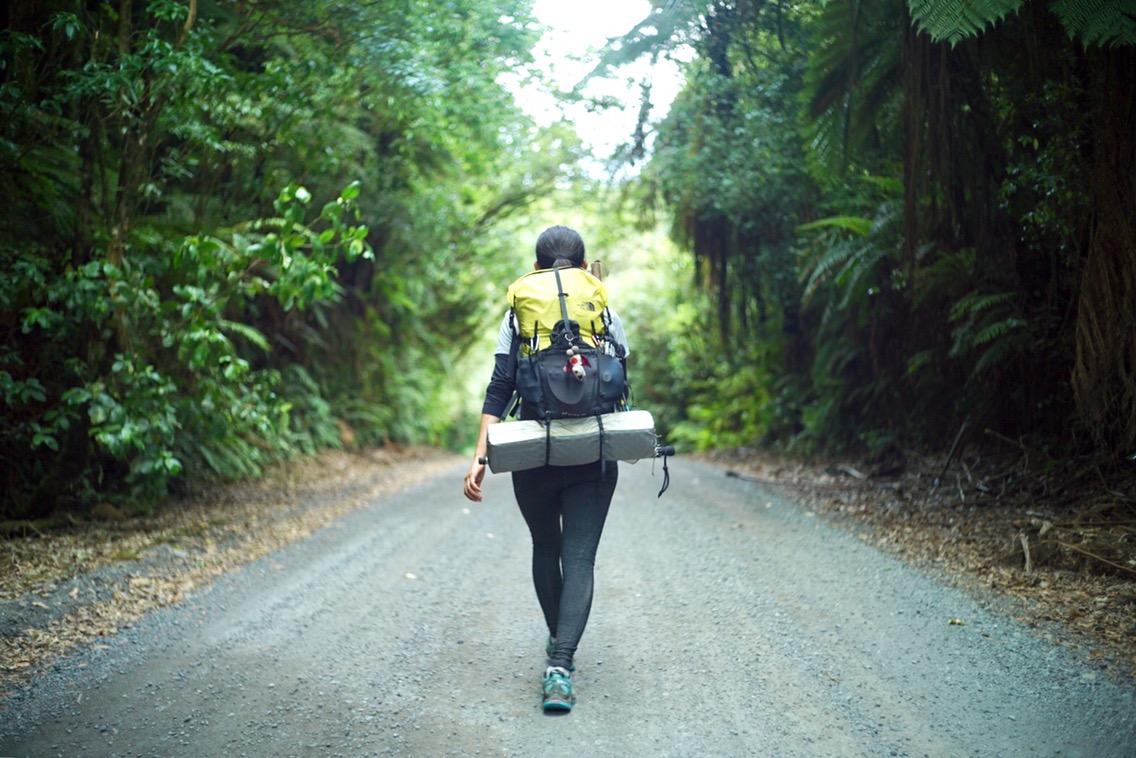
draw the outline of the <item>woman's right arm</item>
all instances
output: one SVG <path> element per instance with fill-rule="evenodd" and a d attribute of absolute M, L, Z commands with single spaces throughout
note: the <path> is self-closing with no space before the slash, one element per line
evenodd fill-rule
<path fill-rule="evenodd" d="M 464 494 L 470 501 L 479 502 L 483 499 L 481 485 L 485 475 L 486 464 L 479 462 L 487 456 L 487 441 L 489 425 L 499 422 L 504 415 L 514 391 L 514 377 L 509 374 L 509 358 L 512 347 L 512 330 L 506 315 L 500 330 L 493 372 L 486 390 L 477 442 L 475 446 L 474 457 L 465 479 Z"/>
<path fill-rule="evenodd" d="M 480 503 L 483 499 L 481 486 L 486 470 L 486 464 L 481 462 L 487 454 L 487 438 L 489 425 L 500 422 L 500 417 L 483 413 L 481 419 L 478 441 L 475 447 L 474 459 L 465 478 L 464 487 L 464 494 L 469 500 Z"/>

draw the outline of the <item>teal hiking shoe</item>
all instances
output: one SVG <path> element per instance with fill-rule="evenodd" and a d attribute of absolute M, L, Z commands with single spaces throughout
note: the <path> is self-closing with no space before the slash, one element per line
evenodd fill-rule
<path fill-rule="evenodd" d="M 548 667 L 543 680 L 543 711 L 570 711 L 575 701 L 570 675 L 567 670 L 559 667 Z"/>

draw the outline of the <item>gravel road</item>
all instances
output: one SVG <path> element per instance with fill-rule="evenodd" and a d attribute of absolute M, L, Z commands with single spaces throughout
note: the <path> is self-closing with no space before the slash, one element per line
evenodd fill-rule
<path fill-rule="evenodd" d="M 61 661 L 8 699 L 0 713 L 0 756 L 536 756 L 1136 756 L 1136 683 L 1113 681 L 1091 664 L 832 527 L 767 488 L 724 476 L 722 469 L 681 459 L 672 462 L 672 489 L 656 500 L 662 474 L 647 462 L 624 466 L 599 554 L 595 606 L 576 660 L 577 707 L 568 715 L 547 716 L 538 707 L 545 635 L 529 577 L 529 544 L 506 474 L 487 477 L 487 503 L 472 505 L 460 495 L 463 467 L 377 502 L 313 536 L 227 576 L 178 605 L 151 614 L 122 634 Z"/>

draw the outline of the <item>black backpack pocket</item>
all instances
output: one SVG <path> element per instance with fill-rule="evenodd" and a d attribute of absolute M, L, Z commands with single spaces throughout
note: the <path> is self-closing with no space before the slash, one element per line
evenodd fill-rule
<path fill-rule="evenodd" d="M 559 418 L 589 416 L 613 411 L 626 394 L 626 379 L 622 361 L 595 348 L 580 348 L 579 353 L 584 369 L 584 377 L 580 379 L 573 375 L 565 349 L 549 348 L 520 359 L 515 377 L 516 387 L 523 401 L 524 418 Z"/>

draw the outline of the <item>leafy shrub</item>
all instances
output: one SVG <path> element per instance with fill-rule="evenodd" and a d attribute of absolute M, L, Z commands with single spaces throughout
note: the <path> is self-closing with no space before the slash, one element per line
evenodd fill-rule
<path fill-rule="evenodd" d="M 229 238 L 190 236 L 174 251 L 159 243 L 136 247 L 120 267 L 103 257 L 58 273 L 58 263 L 37 251 L 3 251 L 5 268 L 20 275 L 0 279 L 0 305 L 18 347 L 0 352 L 0 389 L 4 402 L 2 439 L 8 450 L 20 450 L 7 473 L 6 515 L 21 517 L 46 513 L 65 500 L 91 502 L 98 497 L 142 510 L 167 491 L 171 478 L 185 474 L 235 477 L 259 474 L 263 464 L 296 450 L 307 451 L 339 442 L 327 403 L 300 367 L 289 371 L 287 384 L 272 367 L 253 368 L 251 357 L 270 351 L 266 336 L 240 318 L 262 298 L 268 297 L 287 309 L 300 309 L 338 296 L 333 279 L 336 260 L 371 254 L 363 241 L 366 228 L 350 225 L 354 186 L 323 209 L 319 219 L 326 229 L 318 232 L 304 222 L 304 208 L 311 198 L 302 187 L 290 186 L 282 192 L 276 208 L 282 215 L 234 231 Z"/>

